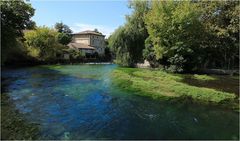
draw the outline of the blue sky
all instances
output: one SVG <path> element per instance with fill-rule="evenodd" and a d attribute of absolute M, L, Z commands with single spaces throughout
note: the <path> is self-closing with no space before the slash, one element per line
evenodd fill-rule
<path fill-rule="evenodd" d="M 130 14 L 132 10 L 128 8 L 128 1 L 124 0 L 120 1 L 109 1 L 111 0 L 105 1 L 97 0 L 93 1 L 93 0 L 88 1 L 76 0 L 72 1 L 54 0 L 49 1 L 45 0 L 39 1 L 41 0 L 29 0 L 35 10 L 35 14 L 32 19 L 36 22 L 37 26 L 42 26 L 44 25 L 49 27 L 53 27 L 55 23 L 61 21 L 69 26 L 75 32 L 79 32 L 85 30 L 92 30 L 96 27 L 99 31 L 108 36 L 119 26 L 125 24 L 125 15 Z"/>

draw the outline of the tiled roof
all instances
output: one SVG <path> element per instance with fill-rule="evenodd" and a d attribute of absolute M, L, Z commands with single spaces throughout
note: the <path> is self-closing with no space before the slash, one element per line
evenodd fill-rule
<path fill-rule="evenodd" d="M 87 31 L 77 32 L 79 33 L 73 33 L 76 35 L 82 35 L 93 34 L 93 35 L 106 36 L 102 34 L 102 33 L 89 30 L 85 30 Z"/>
<path fill-rule="evenodd" d="M 71 48 L 86 49 L 96 50 L 95 49 L 95 48 L 91 46 L 80 43 L 70 43 L 66 46 L 69 46 Z"/>

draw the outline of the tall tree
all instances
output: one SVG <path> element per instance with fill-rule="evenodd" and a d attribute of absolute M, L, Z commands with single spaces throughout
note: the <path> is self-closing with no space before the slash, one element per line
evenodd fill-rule
<path fill-rule="evenodd" d="M 128 34 L 130 39 L 129 40 L 129 54 L 133 61 L 133 63 L 135 63 L 143 61 L 143 55 L 142 57 L 143 51 L 143 50 L 145 47 L 144 43 L 147 37 L 148 37 L 148 33 L 144 22 L 145 13 L 146 15 L 149 10 L 149 1 L 140 1 L 134 0 L 129 2 L 129 7 L 134 10 L 130 16 L 126 16 L 127 22 L 125 26 L 126 28 L 126 34 Z"/>
<path fill-rule="evenodd" d="M 162 65 L 167 69 L 174 72 L 191 71 L 207 67 L 212 68 L 220 68 L 231 69 L 237 66 L 238 68 L 239 60 L 239 28 L 240 8 L 239 1 L 149 1 L 130 1 L 130 6 L 133 10 L 132 14 L 126 17 L 126 23 L 115 31 L 109 38 L 109 45 L 116 54 L 116 60 L 120 65 L 131 66 L 145 58 L 154 66 Z M 145 41 L 145 48 L 143 51 L 144 45 Z"/>
<path fill-rule="evenodd" d="M 133 9 L 133 13 L 130 15 L 126 17 L 126 24 L 123 26 L 118 28 L 109 39 L 109 43 L 110 47 L 114 49 L 116 52 L 116 61 L 120 64 L 126 66 L 132 66 L 136 63 L 143 60 L 142 52 L 144 48 L 144 42 L 148 35 L 147 32 L 144 22 L 144 16 L 147 12 L 149 8 L 149 2 L 147 1 L 135 1 L 135 0 L 129 2 L 129 7 Z"/>
<path fill-rule="evenodd" d="M 132 61 L 129 54 L 128 44 L 127 40 L 129 39 L 125 33 L 125 28 L 123 27 L 119 27 L 119 28 L 115 30 L 113 34 L 109 37 L 109 47 L 111 48 L 112 52 L 115 52 L 116 56 L 116 58 L 115 62 L 123 66 L 130 66 L 132 63 Z"/>
<path fill-rule="evenodd" d="M 60 23 L 56 23 L 55 25 L 55 29 L 59 32 L 58 37 L 59 44 L 60 43 L 64 45 L 66 45 L 70 42 L 71 42 L 72 37 L 71 32 L 72 34 L 72 30 L 69 28 L 70 27 L 66 25 L 61 22 Z"/>
<path fill-rule="evenodd" d="M 30 55 L 35 58 L 42 61 L 51 61 L 51 60 L 56 58 L 56 54 L 63 49 L 63 45 L 59 44 L 56 37 L 58 36 L 58 32 L 55 31 L 46 27 L 39 27 L 35 29 L 37 30 L 33 30 L 26 33 L 25 34 L 24 38 L 26 39 L 25 44 L 29 52 L 29 56 Z"/>
<path fill-rule="evenodd" d="M 201 23 L 199 19 L 201 13 L 200 12 L 196 4 L 189 1 L 152 1 L 151 9 L 148 13 L 145 18 L 145 23 L 146 23 L 149 35 L 147 43 L 148 49 L 151 45 L 154 52 L 156 58 L 159 62 L 170 70 L 179 72 L 183 71 L 187 69 L 192 69 L 200 62 L 201 56 L 196 55 L 200 47 L 201 36 L 203 35 L 203 28 Z"/>
<path fill-rule="evenodd" d="M 0 1 L 1 11 L 1 62 L 2 64 L 13 56 L 14 53 L 22 51 L 17 47 L 19 47 L 18 43 L 17 38 L 24 36 L 23 35 L 22 31 L 25 29 L 33 28 L 35 24 L 30 18 L 34 15 L 34 10 L 31 5 L 26 3 L 22 0 L 19 0 L 15 1 Z"/>
<path fill-rule="evenodd" d="M 72 30 L 68 27 L 70 26 L 66 26 L 68 25 L 61 23 L 63 22 L 58 22 L 60 23 L 56 23 L 54 27 L 55 27 L 55 28 L 59 33 L 63 33 L 70 34 L 72 33 Z"/>
<path fill-rule="evenodd" d="M 94 32 L 100 33 L 96 27 L 94 30 Z"/>
<path fill-rule="evenodd" d="M 201 1 L 203 2 L 199 2 L 199 6 L 202 8 L 203 12 L 202 17 L 201 19 L 204 24 L 205 27 L 208 32 L 208 36 L 206 36 L 205 44 L 202 44 L 206 47 L 205 51 L 210 55 L 206 55 L 205 60 L 205 66 L 203 67 L 216 67 L 228 69 L 235 67 L 233 66 L 238 66 L 239 58 L 239 21 L 240 15 L 239 17 L 240 8 L 239 1 Z"/>

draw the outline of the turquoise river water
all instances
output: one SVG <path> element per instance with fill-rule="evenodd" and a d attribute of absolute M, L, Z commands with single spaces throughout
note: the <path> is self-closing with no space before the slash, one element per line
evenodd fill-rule
<path fill-rule="evenodd" d="M 146 97 L 138 96 L 122 90 L 113 84 L 110 74 L 117 66 L 115 65 L 64 65 L 60 66 L 54 65 L 52 66 L 43 66 L 6 70 L 2 71 L 2 77 L 8 81 L 8 85 L 6 86 L 6 90 L 17 110 L 24 115 L 24 118 L 31 123 L 37 123 L 39 126 L 39 139 L 239 139 L 238 118 L 238 113 L 228 110 L 216 107 L 177 102 L 171 102 L 156 100 Z"/>

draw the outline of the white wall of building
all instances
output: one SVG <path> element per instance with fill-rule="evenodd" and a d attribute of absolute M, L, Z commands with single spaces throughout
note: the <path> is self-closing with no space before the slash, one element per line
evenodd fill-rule
<path fill-rule="evenodd" d="M 81 50 L 87 53 L 91 53 L 98 52 L 99 55 L 103 55 L 105 50 L 105 43 L 104 36 L 94 35 L 75 35 L 74 34 L 73 39 L 72 41 L 76 43 L 80 43 L 84 44 L 89 45 L 95 48 L 95 50 L 89 50 L 83 49 Z"/>
<path fill-rule="evenodd" d="M 74 35 L 73 38 L 73 42 L 78 43 L 87 44 L 85 45 L 90 45 L 90 40 L 88 35 Z"/>

